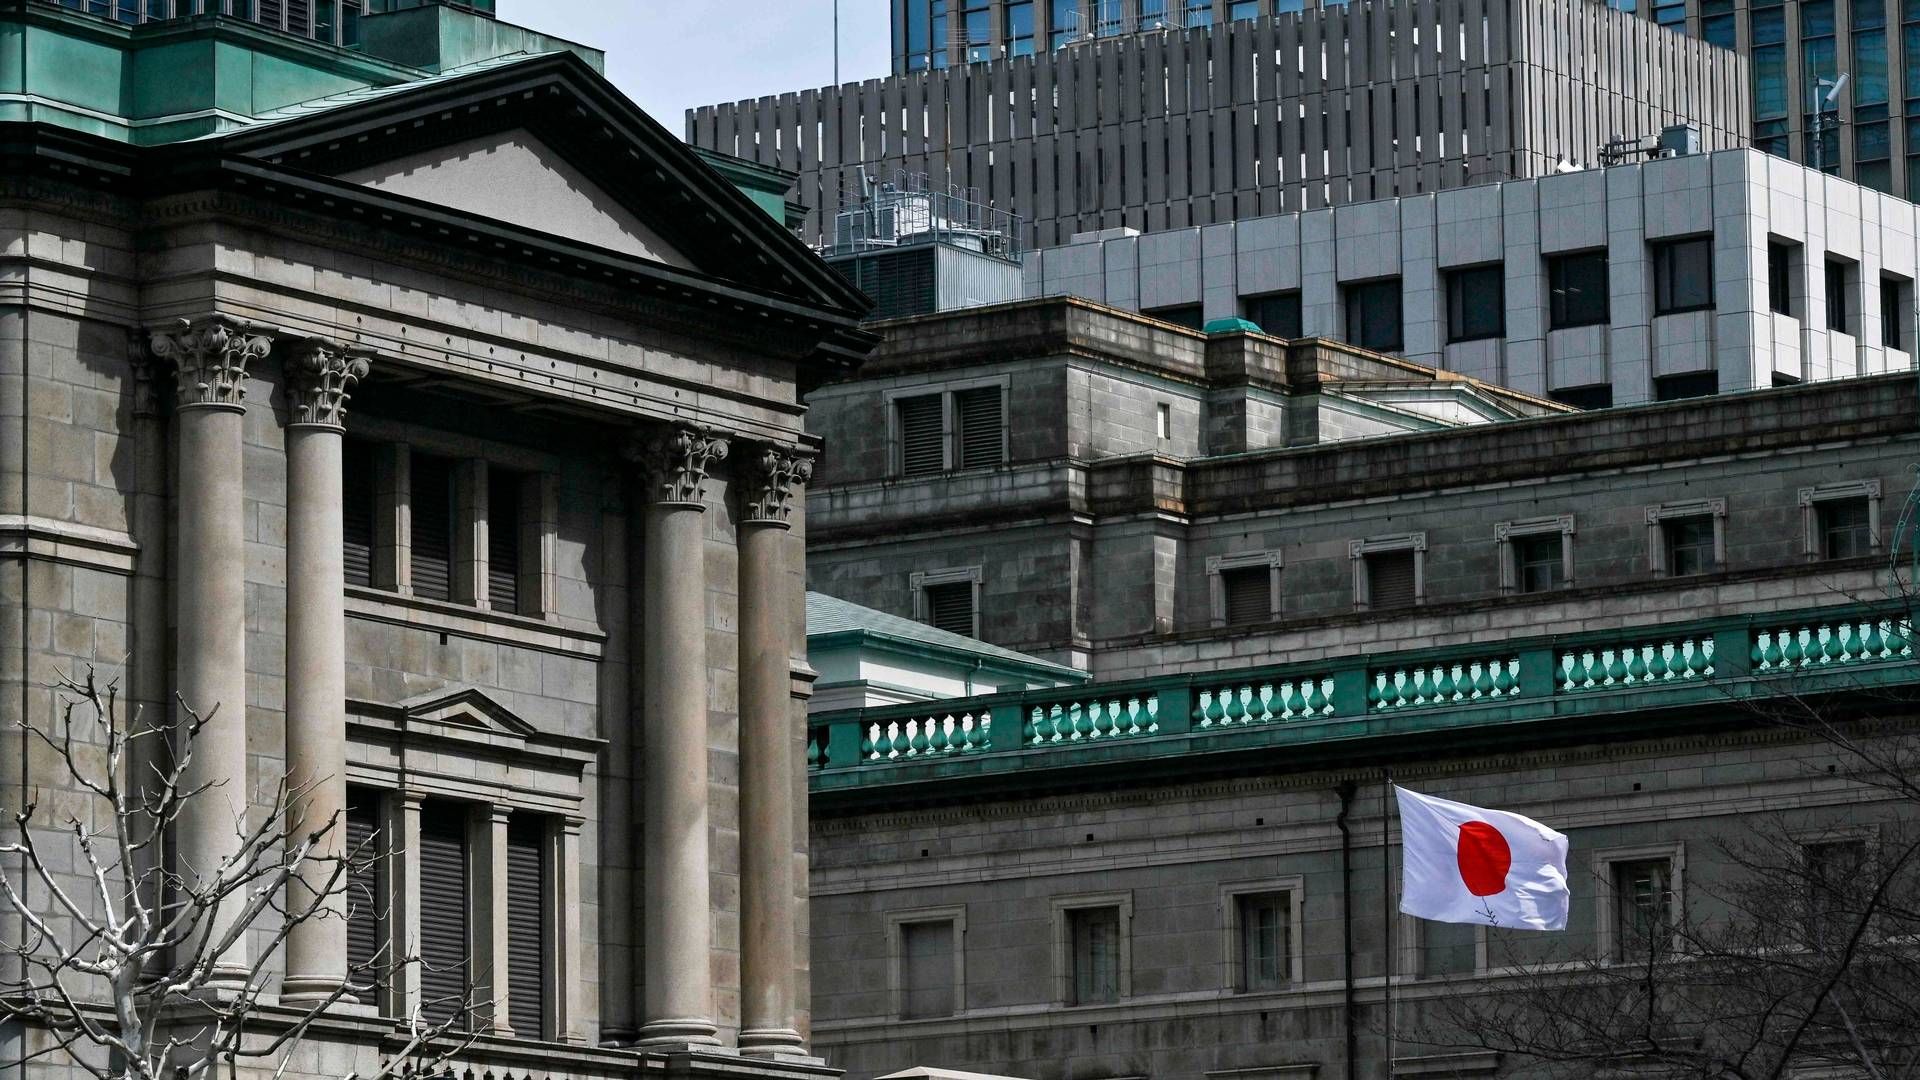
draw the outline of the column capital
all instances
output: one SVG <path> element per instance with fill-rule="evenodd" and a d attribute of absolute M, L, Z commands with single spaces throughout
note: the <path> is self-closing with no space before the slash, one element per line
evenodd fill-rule
<path fill-rule="evenodd" d="M 703 506 L 705 482 L 710 468 L 727 457 L 729 444 L 725 438 L 710 429 L 686 423 L 674 423 L 644 437 L 632 447 L 631 454 L 643 470 L 649 504 L 699 508 Z"/>
<path fill-rule="evenodd" d="M 751 444 L 740 461 L 740 473 L 744 484 L 742 523 L 774 525 L 784 528 L 790 526 L 791 506 L 794 490 L 811 480 L 815 455 L 808 449 L 774 444 Z"/>
<path fill-rule="evenodd" d="M 342 430 L 347 403 L 354 385 L 369 373 L 371 355 L 367 350 L 343 346 L 322 338 L 306 338 L 295 342 L 284 368 L 289 409 L 288 426 L 306 426 Z"/>
<path fill-rule="evenodd" d="M 216 314 L 191 320 L 183 319 L 150 330 L 149 338 L 154 356 L 175 364 L 177 404 L 180 409 L 195 408 L 243 409 L 248 364 L 267 355 L 274 339 L 255 326 L 229 316 Z"/>

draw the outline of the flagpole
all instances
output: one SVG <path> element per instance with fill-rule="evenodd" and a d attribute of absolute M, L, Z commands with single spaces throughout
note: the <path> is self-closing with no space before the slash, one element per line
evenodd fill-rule
<path fill-rule="evenodd" d="M 1383 770 L 1382 811 L 1382 896 L 1384 968 L 1384 995 L 1386 1015 L 1386 1054 L 1382 1075 L 1392 1080 L 1396 1030 L 1396 1020 L 1393 995 L 1394 956 L 1397 950 L 1391 886 L 1390 803 L 1393 790 L 1393 780 L 1390 768 Z"/>

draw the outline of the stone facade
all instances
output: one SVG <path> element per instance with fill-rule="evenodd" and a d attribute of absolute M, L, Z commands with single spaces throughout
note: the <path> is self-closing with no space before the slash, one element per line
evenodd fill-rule
<path fill-rule="evenodd" d="M 1058 488 L 1020 487 L 1020 461 L 994 475 L 920 482 L 996 489 L 947 517 L 896 495 L 899 516 L 864 507 L 859 558 L 840 548 L 837 479 L 816 491 L 813 585 L 904 614 L 910 575 L 967 558 L 980 568 L 983 632 L 994 643 L 1071 658 L 1097 675 L 1091 685 L 814 714 L 813 885 L 817 1046 L 858 1078 L 918 1063 L 1030 1077 L 1497 1076 L 1526 1063 L 1420 1041 L 1436 1002 L 1550 950 L 1614 950 L 1620 938 L 1620 869 L 1653 860 L 1672 876 L 1675 909 L 1708 919 L 1736 871 L 1724 847 L 1776 826 L 1797 837 L 1865 836 L 1912 811 L 1849 779 L 1849 760 L 1732 702 L 1747 692 L 1825 693 L 1811 682 L 1781 682 L 1780 642 L 1865 642 L 1867 625 L 1905 626 L 1903 597 L 1887 570 L 1889 549 L 1914 542 L 1896 528 L 1920 434 L 1914 376 L 1900 374 L 1673 403 L 1179 461 L 1147 453 L 1067 459 Z M 1522 935 L 1393 916 L 1398 834 L 1385 803 L 1384 774 L 1416 790 L 1530 815 L 1571 835 L 1574 908 L 1566 935 Z M 1286 922 L 1278 980 L 1250 986 L 1243 961 L 1248 897 L 1278 904 Z M 1911 657 L 1850 644 L 1831 692 L 1914 677 Z M 1112 988 L 1082 984 L 1081 912 L 1113 913 Z M 1219 577 L 1241 568 L 1271 583 L 1271 610 L 1224 626 Z M 1395 606 L 1376 601 L 1376 556 L 1412 557 L 1414 591 Z M 1543 540 L 1560 569 L 1544 581 L 1525 576 L 1525 539 Z M 1860 523 L 1844 541 L 1829 530 L 1844 503 Z M 1388 973 L 1399 1041 L 1386 1043 Z M 1137 415 L 1152 403 L 1142 397 L 1101 411 Z"/>
<path fill-rule="evenodd" d="M 616 1077 L 654 1068 L 821 1075 L 807 1051 L 806 816 L 799 737 L 812 675 L 804 656 L 804 487 L 814 450 L 802 426 L 801 392 L 866 351 L 861 300 L 770 216 L 651 124 L 584 61 L 566 51 L 518 56 L 463 76 L 315 102 L 286 114 L 228 118 L 233 130 L 182 149 L 145 150 L 55 121 L 18 127 L 0 194 L 0 622 L 0 720 L 49 719 L 56 672 L 95 669 L 150 715 L 186 706 L 212 716 L 196 747 L 195 774 L 257 809 L 288 779 L 321 815 L 368 806 L 383 842 L 380 933 L 396 957 L 417 951 L 427 910 L 458 913 L 478 1035 L 458 1071 Z M 415 969 L 322 1023 L 288 1068 L 294 1077 L 362 1071 L 427 994 Z M 566 184 L 580 206 L 532 200 L 491 215 L 396 195 L 360 178 L 399 157 L 452 193 L 484 190 L 495 162 L 463 151 L 475 137 L 515 146 L 514 176 Z M 347 919 L 309 921 L 269 960 L 269 1013 L 323 998 L 347 977 Z M 0 27 L 40 48 L 62 33 L 132 51 L 160 34 L 257 41 L 259 32 L 219 22 L 126 30 L 35 4 L 0 10 Z M 18 732 L 1 748 L 0 804 L 85 805 Z M 450 814 L 462 821 L 461 888 L 434 894 L 421 835 Z M 183 865 L 210 866 L 234 839 L 211 800 L 172 839 Z M 532 925 L 511 922 L 506 851 L 532 833 L 541 913 Z M 525 933 L 537 936 L 539 1010 L 512 1009 L 506 976 Z M 226 960 L 235 981 L 263 954 L 270 932 L 259 926 Z M 333 54 L 287 37 L 262 49 L 311 60 L 315 86 Z M 50 1057 L 8 1075 L 66 1076 Z"/>

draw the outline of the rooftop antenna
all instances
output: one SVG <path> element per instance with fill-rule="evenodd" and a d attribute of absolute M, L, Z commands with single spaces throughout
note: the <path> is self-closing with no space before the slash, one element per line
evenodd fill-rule
<path fill-rule="evenodd" d="M 839 0 L 833 0 L 833 81 L 836 86 L 840 84 L 840 47 L 839 24 Z"/>
<path fill-rule="evenodd" d="M 1840 95 L 1850 80 L 1850 73 L 1841 72 L 1832 80 L 1821 78 L 1816 81 L 1816 90 L 1825 89 L 1813 126 L 1814 145 L 1813 150 L 1813 166 L 1816 171 L 1824 172 L 1825 136 L 1830 127 L 1838 125 L 1838 103 Z M 1829 122 L 1829 113 L 1833 113 L 1833 119 Z"/>

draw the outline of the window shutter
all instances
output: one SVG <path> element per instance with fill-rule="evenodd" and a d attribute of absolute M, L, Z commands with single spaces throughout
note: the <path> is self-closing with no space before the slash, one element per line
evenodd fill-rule
<path fill-rule="evenodd" d="M 1119 914 L 1116 908 L 1100 908 L 1071 912 L 1074 961 L 1073 982 L 1074 1004 L 1117 1001 L 1119 997 Z"/>
<path fill-rule="evenodd" d="M 974 635 L 973 582 L 957 582 L 924 587 L 924 599 L 929 623 L 938 629 L 970 637 Z"/>
<path fill-rule="evenodd" d="M 311 36 L 311 0 L 286 0 L 287 22 L 287 30 L 305 36 Z"/>
<path fill-rule="evenodd" d="M 509 1022 L 518 1038 L 546 1039 L 545 957 L 547 949 L 545 931 L 549 921 L 546 905 L 545 821 L 535 815 L 515 814 L 509 822 L 507 853 L 507 893 Z"/>
<path fill-rule="evenodd" d="M 520 504 L 522 478 L 520 474 L 499 468 L 488 468 L 488 598 L 493 611 L 519 612 L 520 533 L 522 518 Z"/>
<path fill-rule="evenodd" d="M 960 469 L 999 465 L 1003 462 L 1004 428 L 1001 388 L 994 386 L 956 392 L 955 401 L 960 431 Z"/>
<path fill-rule="evenodd" d="M 348 440 L 343 447 L 342 495 L 344 580 L 349 585 L 368 586 L 372 585 L 372 564 L 375 533 L 375 493 L 373 451 L 371 445 L 355 440 Z"/>
<path fill-rule="evenodd" d="M 1405 551 L 1367 556 L 1369 607 L 1376 608 L 1411 606 L 1415 600 L 1415 552 Z"/>
<path fill-rule="evenodd" d="M 379 825 L 379 796 L 364 789 L 349 789 L 346 817 L 345 846 L 350 860 L 346 882 L 348 962 L 356 990 L 370 990 L 382 980 L 382 974 L 374 967 L 381 959 L 381 910 L 383 906 L 384 884 L 378 841 Z M 367 995 L 362 994 L 362 1003 L 369 1003 Z"/>
<path fill-rule="evenodd" d="M 455 1017 L 465 1008 L 468 983 L 469 938 L 468 921 L 467 825 L 463 809 L 452 804 L 428 802 L 421 807 L 418 861 L 420 876 L 420 937 L 422 1012 L 429 1021 L 437 1024 Z"/>
<path fill-rule="evenodd" d="M 417 596 L 446 601 L 451 598 L 452 554 L 452 507 L 451 462 L 446 459 L 417 454 L 412 457 L 410 502 L 411 520 L 411 564 L 413 593 Z"/>
<path fill-rule="evenodd" d="M 1221 579 L 1225 600 L 1225 618 L 1227 623 L 1236 625 L 1269 621 L 1271 614 L 1271 571 L 1266 565 L 1222 570 Z"/>
<path fill-rule="evenodd" d="M 937 474 L 945 470 L 943 408 L 940 394 L 899 400 L 898 404 L 901 444 L 902 473 L 906 476 Z"/>

